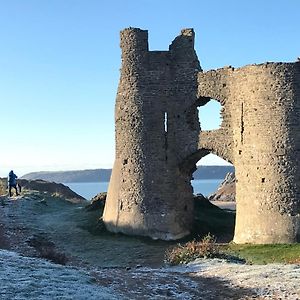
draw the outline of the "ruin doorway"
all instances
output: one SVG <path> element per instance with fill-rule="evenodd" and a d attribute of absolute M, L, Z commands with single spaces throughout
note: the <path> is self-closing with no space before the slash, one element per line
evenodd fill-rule
<path fill-rule="evenodd" d="M 234 166 L 218 156 L 214 154 L 208 154 L 199 160 L 196 165 L 197 169 L 193 172 L 191 183 L 193 188 L 193 192 L 195 195 L 199 193 L 206 197 L 208 197 L 214 193 L 215 193 L 218 188 L 223 181 L 227 177 L 233 177 L 229 174 L 234 174 L 235 171 Z"/>
<path fill-rule="evenodd" d="M 226 243 L 233 240 L 235 227 L 236 216 L 235 212 L 236 208 L 235 197 L 235 179 L 234 175 L 235 169 L 233 165 L 227 162 L 218 156 L 213 154 L 207 154 L 199 160 L 196 166 L 197 168 L 192 177 L 191 184 L 193 188 L 194 200 L 194 226 L 193 230 L 200 239 L 208 234 L 212 235 L 216 238 L 217 242 Z"/>
<path fill-rule="evenodd" d="M 195 157 L 196 165 L 196 169 L 193 173 L 191 182 L 195 194 L 201 193 L 203 196 L 208 197 L 217 190 L 218 187 L 225 178 L 228 173 L 234 173 L 234 167 L 230 163 L 214 153 L 213 149 L 206 149 L 206 151 Z M 219 100 L 208 97 L 200 98 L 197 104 L 198 116 L 198 120 L 201 132 L 212 131 L 216 131 L 216 132 L 222 128 L 223 116 L 223 108 Z"/>

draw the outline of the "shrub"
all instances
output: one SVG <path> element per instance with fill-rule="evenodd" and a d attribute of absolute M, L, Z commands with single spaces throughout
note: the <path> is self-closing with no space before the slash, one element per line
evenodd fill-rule
<path fill-rule="evenodd" d="M 182 245 L 183 244 L 178 244 L 177 246 L 167 250 L 165 256 L 165 261 L 171 265 L 184 264 L 194 260 L 198 258 L 212 258 L 220 256 L 220 251 L 219 247 L 216 243 L 216 238 L 210 233 L 204 236 L 202 240 L 198 242 L 194 240 Z"/>

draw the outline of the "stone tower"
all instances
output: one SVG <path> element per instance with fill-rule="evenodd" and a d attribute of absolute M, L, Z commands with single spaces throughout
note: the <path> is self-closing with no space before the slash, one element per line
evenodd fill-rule
<path fill-rule="evenodd" d="M 234 164 L 237 179 L 236 188 L 237 214 L 234 241 L 238 243 L 292 243 L 300 240 L 300 76 L 300 62 L 295 63 L 267 63 L 259 65 L 251 65 L 238 69 L 226 68 L 199 74 L 198 81 L 198 96 L 205 96 L 219 100 L 223 107 L 223 123 L 219 130 L 200 133 L 200 148 L 208 149 Z"/>
<path fill-rule="evenodd" d="M 234 241 L 238 243 L 273 243 L 296 242 L 300 237 L 300 164 L 299 160 L 300 142 L 300 63 L 271 63 L 247 66 L 236 70 L 231 67 L 203 73 L 194 50 L 194 33 L 192 29 L 185 29 L 171 44 L 168 51 L 148 51 L 148 31 L 132 28 L 121 31 L 122 67 L 116 103 L 115 119 L 116 125 L 116 157 L 110 182 L 103 220 L 110 231 L 136 235 L 143 235 L 161 239 L 178 239 L 188 234 L 192 226 L 193 214 L 193 190 L 190 182 L 198 160 L 211 152 L 234 164 L 236 171 L 236 185 L 237 217 Z M 217 99 L 221 104 L 223 121 L 220 129 L 201 133 L 197 107 L 204 105 L 211 99 Z"/>
<path fill-rule="evenodd" d="M 121 32 L 122 66 L 115 111 L 116 157 L 113 169 L 103 218 L 106 225 L 110 231 L 149 236 L 153 238 L 166 239 L 178 239 L 190 233 L 193 217 L 192 187 L 190 183 L 192 172 L 181 171 L 180 164 L 186 156 L 194 153 L 197 149 L 198 142 L 197 138 L 200 130 L 197 111 L 190 108 L 197 100 L 197 74 L 201 69 L 194 48 L 194 32 L 190 29 L 183 30 L 170 46 L 168 51 L 148 51 L 148 32 L 140 29 L 129 28 Z"/>

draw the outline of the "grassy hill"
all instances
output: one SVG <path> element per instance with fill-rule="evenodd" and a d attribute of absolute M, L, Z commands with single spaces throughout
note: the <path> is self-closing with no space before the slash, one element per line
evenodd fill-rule
<path fill-rule="evenodd" d="M 26 174 L 20 178 L 30 180 L 40 179 L 52 182 L 62 183 L 81 182 L 108 182 L 110 178 L 111 173 L 111 169 L 95 169 L 93 170 L 86 170 L 64 171 L 53 171 L 55 172 L 50 171 L 34 172 Z"/>

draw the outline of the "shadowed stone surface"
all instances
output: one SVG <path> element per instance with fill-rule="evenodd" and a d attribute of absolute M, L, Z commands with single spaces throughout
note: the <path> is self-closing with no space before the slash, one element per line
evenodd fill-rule
<path fill-rule="evenodd" d="M 190 181 L 198 160 L 209 153 L 214 153 L 235 165 L 236 175 L 237 220 L 234 241 L 238 243 L 273 243 L 296 242 L 299 238 L 299 219 L 300 203 L 299 198 L 300 170 L 299 165 L 300 137 L 300 63 L 267 63 L 259 65 L 251 65 L 237 69 L 228 67 L 203 73 L 194 49 L 194 33 L 192 29 L 184 29 L 169 47 L 169 51 L 148 51 L 148 31 L 129 27 L 121 32 L 122 65 L 115 112 L 116 134 L 116 157 L 111 177 L 103 219 L 107 227 L 111 231 L 162 239 L 178 239 L 190 233 L 193 217 L 193 191 Z M 221 103 L 223 121 L 220 129 L 211 131 L 201 131 L 197 107 L 204 105 L 213 98 Z"/>

